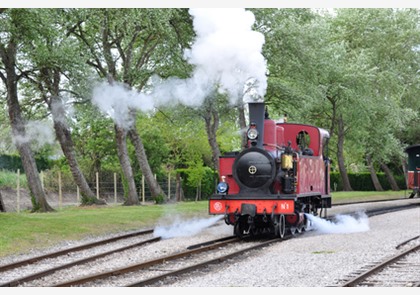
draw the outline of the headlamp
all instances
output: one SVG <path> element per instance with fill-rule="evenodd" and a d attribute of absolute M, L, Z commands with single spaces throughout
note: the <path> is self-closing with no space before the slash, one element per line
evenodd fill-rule
<path fill-rule="evenodd" d="M 218 183 L 217 187 L 217 191 L 219 194 L 223 194 L 227 193 L 229 187 L 227 183 L 225 182 L 222 182 Z"/>
<path fill-rule="evenodd" d="M 251 128 L 249 129 L 248 129 L 247 133 L 248 139 L 253 140 L 255 140 L 258 136 L 258 132 L 256 128 Z"/>

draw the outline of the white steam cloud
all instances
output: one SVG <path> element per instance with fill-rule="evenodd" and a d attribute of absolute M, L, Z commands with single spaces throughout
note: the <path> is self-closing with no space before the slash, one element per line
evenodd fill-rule
<path fill-rule="evenodd" d="M 55 134 L 50 122 L 42 121 L 29 121 L 25 127 L 25 136 L 14 136 L 13 139 L 15 144 L 30 143 L 33 149 L 37 151 L 46 145 L 54 143 L 55 139 Z"/>
<path fill-rule="evenodd" d="M 360 232 L 369 231 L 369 223 L 367 215 L 363 212 L 359 212 L 356 217 L 348 215 L 338 215 L 335 217 L 336 221 L 334 222 L 330 221 L 308 214 L 305 215 L 311 222 L 311 228 L 316 231 L 323 234 L 333 233 L 335 234 Z"/>
<path fill-rule="evenodd" d="M 195 219 L 182 221 L 180 220 L 175 220 L 172 225 L 166 226 L 162 226 L 156 227 L 153 233 L 155 237 L 160 237 L 164 239 L 178 237 L 183 237 L 196 235 L 206 228 L 207 228 L 215 224 L 224 217 L 222 216 L 216 216 L 211 218 L 201 219 Z"/>
<path fill-rule="evenodd" d="M 133 90 L 127 89 L 124 85 L 117 83 L 111 84 L 104 82 L 94 88 L 92 102 L 99 107 L 101 111 L 111 117 L 116 124 L 121 127 L 127 129 L 131 127 L 133 123 L 133 118 L 130 112 L 134 110 L 138 110 L 146 112 L 153 110 L 154 104 L 151 97 Z"/>
<path fill-rule="evenodd" d="M 151 79 L 152 91 L 148 94 L 139 93 L 129 89 L 118 83 L 111 85 L 104 83 L 95 88 L 93 95 L 93 103 L 97 105 L 102 112 L 110 116 L 117 125 L 125 128 L 131 126 L 132 122 L 130 112 L 135 111 L 148 112 L 159 106 L 181 104 L 193 107 L 200 107 L 206 98 L 212 97 L 216 91 L 227 95 L 231 104 L 236 104 L 242 99 L 246 102 L 252 100 L 262 100 L 265 94 L 267 85 L 266 70 L 266 63 L 262 53 L 262 48 L 265 41 L 263 34 L 252 30 L 255 18 L 251 11 L 240 8 L 232 9 L 189 9 L 190 13 L 193 17 L 193 22 L 196 38 L 190 49 L 184 52 L 185 59 L 195 68 L 188 79 L 181 79 L 174 77 L 164 80 L 156 76 Z"/>
<path fill-rule="evenodd" d="M 185 56 L 190 64 L 195 67 L 191 78 L 185 80 L 173 79 L 163 81 L 155 92 L 158 97 L 165 97 L 161 92 L 171 93 L 170 98 L 190 106 L 200 106 L 206 97 L 216 90 L 228 95 L 231 104 L 236 104 L 244 95 L 248 83 L 253 84 L 252 92 L 248 92 L 244 99 L 248 100 L 252 98 L 262 99 L 265 94 L 267 85 L 266 76 L 266 62 L 261 52 L 265 40 L 262 34 L 251 29 L 256 19 L 252 12 L 242 9 L 189 9 L 190 13 L 193 17 L 193 23 L 197 38 L 191 48 L 185 51 Z"/>

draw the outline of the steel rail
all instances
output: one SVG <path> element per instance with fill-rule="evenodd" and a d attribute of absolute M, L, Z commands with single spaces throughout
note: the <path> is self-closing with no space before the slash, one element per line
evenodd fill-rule
<path fill-rule="evenodd" d="M 76 265 L 80 265 L 112 254 L 123 251 L 149 243 L 159 241 L 162 237 L 156 237 L 151 239 L 140 242 L 126 246 L 122 247 L 109 251 L 85 258 L 68 263 L 33 274 L 7 282 L 7 283 L 0 284 L 0 287 L 14 287 L 25 282 L 27 282 L 35 280 L 53 273 L 59 270 L 69 268 Z"/>
<path fill-rule="evenodd" d="M 203 252 L 229 244 L 235 242 L 239 242 L 241 241 L 238 237 L 233 237 L 233 238 L 223 241 L 202 247 L 184 251 L 144 262 L 131 265 L 123 268 L 115 269 L 110 271 L 92 275 L 84 277 L 78 279 L 57 284 L 52 287 L 68 287 L 81 285 L 85 283 L 100 279 L 106 278 L 112 276 L 116 276 L 135 271 L 143 269 L 161 263 L 177 259 L 191 255 Z"/>
<path fill-rule="evenodd" d="M 171 276 L 174 276 L 190 272 L 207 266 L 212 264 L 219 263 L 224 261 L 235 257 L 247 252 L 258 249 L 262 248 L 275 242 L 283 241 L 281 239 L 275 238 L 257 245 L 252 246 L 244 249 L 239 250 L 229 254 L 209 260 L 196 264 L 180 269 L 173 271 L 147 279 L 130 284 L 124 287 L 143 287 L 164 279 Z M 282 239 L 285 240 L 287 239 Z"/>
<path fill-rule="evenodd" d="M 48 258 L 52 258 L 67 254 L 71 252 L 75 252 L 87 249 L 112 242 L 123 239 L 151 233 L 155 230 L 151 229 L 148 229 L 118 236 L 86 244 L 66 249 L 51 253 L 19 261 L 12 263 L 6 265 L 0 266 L 0 272 L 3 272 L 7 270 L 34 263 Z"/>
<path fill-rule="evenodd" d="M 420 244 L 419 244 L 403 252 L 398 254 L 379 264 L 364 272 L 358 276 L 345 283 L 340 286 L 343 287 L 354 287 L 364 280 L 368 277 L 373 275 L 379 272 L 386 267 L 399 260 L 407 255 L 420 249 Z"/>

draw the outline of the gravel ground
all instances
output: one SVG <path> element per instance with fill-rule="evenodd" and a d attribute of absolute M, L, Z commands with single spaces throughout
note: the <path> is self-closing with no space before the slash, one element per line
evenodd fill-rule
<path fill-rule="evenodd" d="M 237 259 L 229 263 L 225 263 L 218 268 L 213 268 L 211 272 L 196 273 L 197 275 L 170 285 L 170 287 L 324 287 L 335 286 L 340 279 L 344 279 L 364 266 L 381 261 L 388 257 L 395 255 L 396 251 L 395 247 L 402 242 L 420 234 L 420 208 L 372 217 L 367 220 L 362 217 L 358 222 L 352 222 L 351 219 L 331 226 L 326 225 L 300 236 L 269 247 L 263 250 L 255 251 L 244 259 Z"/>
<path fill-rule="evenodd" d="M 203 271 L 198 271 L 188 276 L 171 283 L 165 282 L 161 287 L 230 287 L 325 287 L 336 286 L 340 279 L 344 279 L 364 266 L 381 261 L 395 254 L 397 245 L 420 234 L 420 208 L 367 218 L 363 215 L 363 211 L 375 206 L 375 204 L 364 204 L 355 206 L 340 206 L 330 209 L 329 215 L 340 214 L 346 218 L 338 219 L 333 224 L 315 219 L 313 223 L 313 230 L 295 238 L 250 253 L 240 258 L 236 258 L 211 267 Z M 234 228 L 218 221 L 215 226 L 209 227 L 187 238 L 183 237 L 168 238 L 150 247 L 143 247 L 139 253 L 129 251 L 117 259 L 105 261 L 107 269 L 120 266 L 135 259 L 134 254 L 144 260 L 153 257 L 182 249 L 190 245 L 232 234 Z M 48 252 L 35 250 L 28 253 L 2 258 L 0 265 Z M 63 247 L 74 246 L 91 240 L 82 241 L 66 241 L 49 250 L 56 250 Z M 88 269 L 93 272 L 97 268 L 104 272 L 104 261 L 89 265 Z M 71 280 L 73 275 L 80 276 L 80 271 L 65 272 L 66 280 Z M 353 211 L 361 211 L 360 217 L 353 218 L 346 214 Z M 196 225 L 211 218 L 206 216 L 201 220 L 192 220 Z M 18 273 L 7 273 L 9 278 L 22 276 Z M 400 201 L 386 202 L 391 207 Z M 168 228 L 168 232 L 175 233 L 175 228 Z M 414 199 L 409 202 L 420 203 L 420 199 Z M 178 223 L 177 229 L 183 229 Z M 45 286 L 45 282 L 41 282 L 40 286 Z M 112 282 L 104 284 L 111 286 Z"/>

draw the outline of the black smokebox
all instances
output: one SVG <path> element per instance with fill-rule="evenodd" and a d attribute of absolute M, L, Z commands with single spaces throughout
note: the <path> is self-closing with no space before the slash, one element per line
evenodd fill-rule
<path fill-rule="evenodd" d="M 263 146 L 264 129 L 265 107 L 265 103 L 263 102 L 251 102 L 247 105 L 249 105 L 249 116 L 250 124 L 255 122 L 257 129 L 258 133 L 257 144 L 256 146 L 262 148 Z"/>

